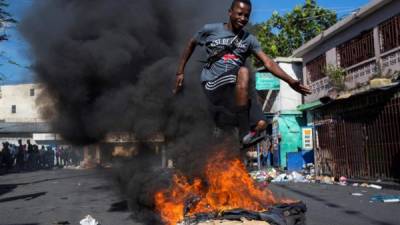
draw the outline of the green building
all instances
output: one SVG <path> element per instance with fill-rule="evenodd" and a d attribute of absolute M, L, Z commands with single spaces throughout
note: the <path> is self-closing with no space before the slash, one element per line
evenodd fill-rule
<path fill-rule="evenodd" d="M 303 121 L 302 112 L 293 110 L 277 113 L 273 118 L 272 134 L 274 146 L 274 164 L 282 168 L 287 167 L 287 153 L 292 152 L 297 152 L 301 149 L 302 145 L 302 141 L 301 128 L 304 123 Z"/>

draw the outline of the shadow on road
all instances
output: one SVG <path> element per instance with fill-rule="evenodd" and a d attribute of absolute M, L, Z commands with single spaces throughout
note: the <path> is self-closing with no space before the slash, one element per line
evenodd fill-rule
<path fill-rule="evenodd" d="M 12 201 L 23 199 L 26 201 L 29 201 L 33 199 L 37 198 L 46 194 L 48 192 L 38 192 L 38 193 L 23 195 L 15 196 L 11 197 L 3 198 L 0 199 L 0 203 Z"/>
<path fill-rule="evenodd" d="M 13 190 L 19 186 L 20 185 L 26 185 L 26 183 L 21 183 L 19 184 L 0 184 L 0 196 L 12 191 Z"/>
<path fill-rule="evenodd" d="M 17 187 L 19 185 L 13 184 L 1 184 L 0 187 L 0 196 L 11 191 Z"/>
<path fill-rule="evenodd" d="M 38 223 L 25 223 L 23 224 L 1 224 L 4 225 L 41 225 Z"/>
<path fill-rule="evenodd" d="M 128 205 L 126 200 L 118 202 L 112 204 L 109 210 L 107 211 L 110 212 L 124 212 L 128 211 Z"/>
<path fill-rule="evenodd" d="M 16 188 L 21 185 L 25 185 L 42 183 L 50 181 L 53 181 L 67 179 L 75 178 L 80 177 L 91 176 L 94 174 L 89 174 L 87 175 L 68 176 L 67 177 L 55 178 L 44 179 L 35 181 L 22 183 L 6 184 L 0 184 L 0 196 L 10 192 L 14 190 Z"/>

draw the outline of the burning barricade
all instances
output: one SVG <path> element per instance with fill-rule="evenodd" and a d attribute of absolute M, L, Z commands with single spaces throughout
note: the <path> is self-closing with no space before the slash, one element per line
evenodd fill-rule
<path fill-rule="evenodd" d="M 156 208 L 164 223 L 168 225 L 175 225 L 210 224 L 209 221 L 241 221 L 246 224 L 246 221 L 265 221 L 258 224 L 288 225 L 291 224 L 304 224 L 304 215 L 306 208 L 304 204 L 286 199 L 277 199 L 269 189 L 258 187 L 246 170 L 245 166 L 238 158 L 232 158 L 223 151 L 210 158 L 207 164 L 204 178 L 194 178 L 192 181 L 183 175 L 178 173 L 174 175 L 171 187 L 168 189 L 159 191 L 154 195 Z"/>

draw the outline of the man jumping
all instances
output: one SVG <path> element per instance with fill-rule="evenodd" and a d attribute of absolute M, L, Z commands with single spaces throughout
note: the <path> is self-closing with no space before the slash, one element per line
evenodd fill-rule
<path fill-rule="evenodd" d="M 262 51 L 260 44 L 255 37 L 243 29 L 249 21 L 252 6 L 250 0 L 233 0 L 228 13 L 229 17 L 228 23 L 207 24 L 190 39 L 180 59 L 176 75 L 176 82 L 174 92 L 177 93 L 182 90 L 183 86 L 185 66 L 195 49 L 197 45 L 205 46 L 208 57 L 201 74 L 202 87 L 210 103 L 215 106 L 222 106 L 235 114 L 239 130 L 239 135 L 241 142 L 244 146 L 254 144 L 263 138 L 261 134 L 266 128 L 266 122 L 260 105 L 256 103 L 249 93 L 250 74 L 249 69 L 244 66 L 246 59 L 253 54 L 262 62 L 266 69 L 289 84 L 291 88 L 304 95 L 311 93 L 308 87 L 302 85 L 299 81 L 292 78 L 287 74 L 272 60 Z"/>

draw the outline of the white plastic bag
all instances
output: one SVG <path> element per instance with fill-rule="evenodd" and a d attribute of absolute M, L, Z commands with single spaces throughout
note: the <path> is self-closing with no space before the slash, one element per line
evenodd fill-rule
<path fill-rule="evenodd" d="M 85 218 L 80 221 L 80 225 L 98 225 L 98 223 L 94 218 L 89 215 L 88 214 Z"/>

